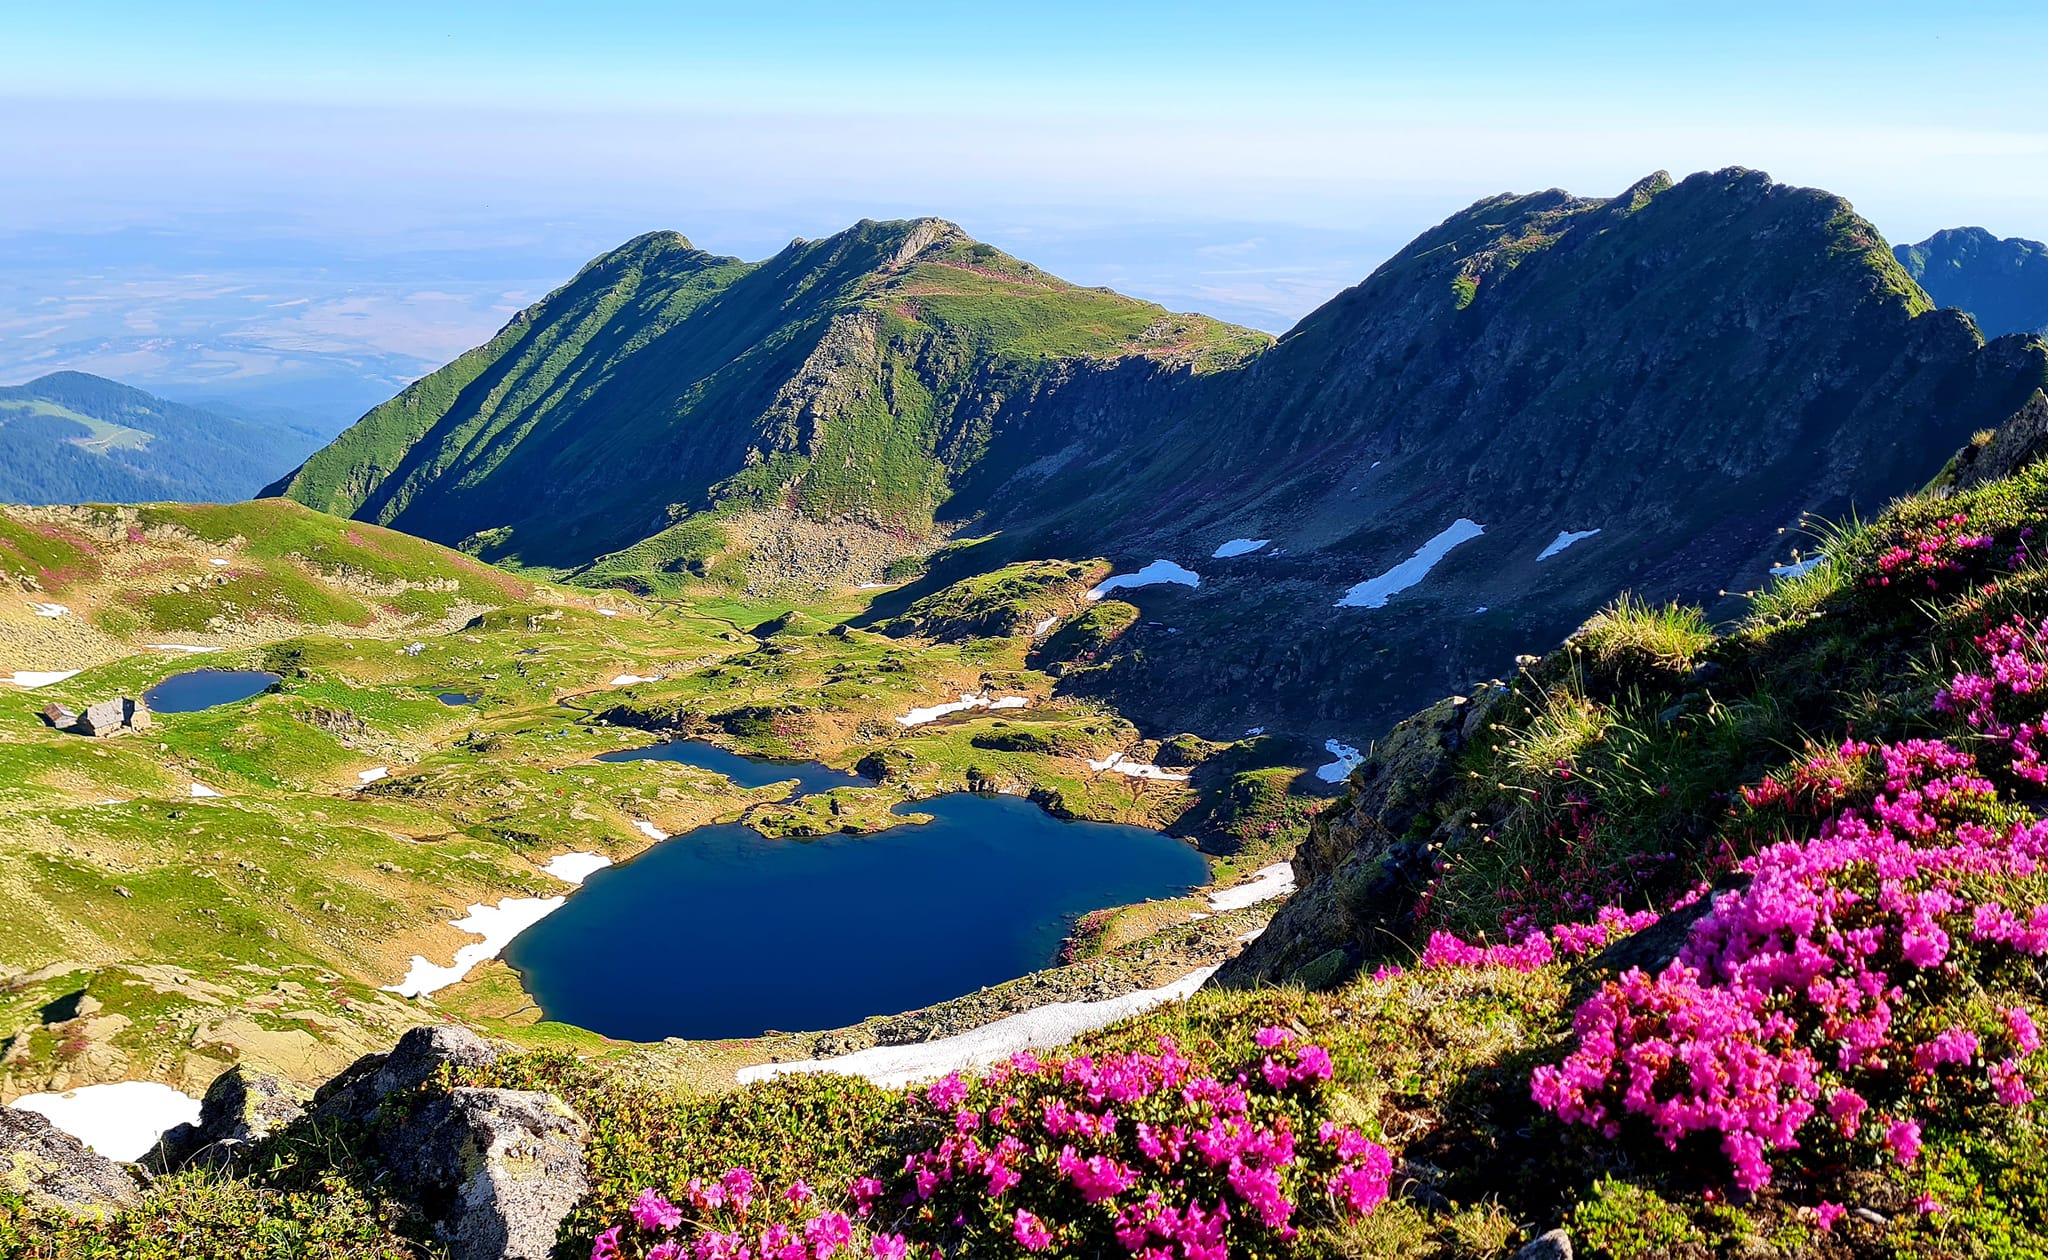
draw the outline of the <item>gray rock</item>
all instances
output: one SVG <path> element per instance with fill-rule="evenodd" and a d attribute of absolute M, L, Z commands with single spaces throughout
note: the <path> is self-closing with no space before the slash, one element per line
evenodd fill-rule
<path fill-rule="evenodd" d="M 76 1217 L 102 1218 L 142 1203 L 141 1189 L 133 1175 L 121 1165 L 94 1152 L 73 1137 L 60 1131 L 40 1113 L 0 1107 L 0 1192 L 19 1196 L 33 1209 L 60 1211 Z"/>
<path fill-rule="evenodd" d="M 310 1090 L 276 1076 L 254 1072 L 239 1065 L 216 1077 L 203 1097 L 199 1123 L 180 1125 L 165 1133 L 156 1148 L 141 1162 L 154 1173 L 172 1173 L 192 1165 L 218 1169 L 230 1167 L 254 1145 L 304 1114 L 313 1096 Z"/>
<path fill-rule="evenodd" d="M 1414 821 L 1445 792 L 1467 741 L 1466 731 L 1482 732 L 1511 692 L 1504 687 L 1479 689 L 1472 698 L 1450 697 L 1396 725 L 1349 777 L 1346 796 L 1318 818 L 1292 860 L 1298 890 L 1281 906 L 1266 931 L 1222 967 L 1211 983 L 1219 987 L 1241 988 L 1276 982 L 1310 965 L 1333 976 L 1342 976 L 1357 959 L 1361 945 L 1384 929 L 1383 915 L 1403 913 L 1411 868 L 1428 856 L 1405 837 Z M 1342 959 L 1326 957 L 1336 949 L 1344 952 Z"/>
<path fill-rule="evenodd" d="M 1514 1260 L 1572 1260 L 1574 1252 L 1570 1237 L 1566 1230 L 1557 1228 L 1539 1236 L 1516 1252 Z"/>
<path fill-rule="evenodd" d="M 1965 448 L 1957 457 L 1957 483 L 1960 488 L 1969 489 L 2009 476 L 2048 454 L 2048 395 L 2037 390 L 2026 404 L 1995 431 L 1990 441 L 1981 447 L 1973 445 Z"/>
<path fill-rule="evenodd" d="M 442 1066 L 481 1067 L 495 1062 L 501 1051 L 468 1029 L 452 1025 L 432 1025 L 409 1029 L 388 1054 L 366 1055 L 320 1088 L 313 1101 L 312 1113 L 316 1119 L 368 1124 L 377 1119 L 383 1102 L 389 1095 L 414 1090 L 432 1078 Z"/>
<path fill-rule="evenodd" d="M 553 1252 L 561 1223 L 589 1188 L 583 1150 L 587 1131 L 581 1119 L 560 1099 L 543 1092 L 461 1087 L 428 1100 L 388 1132 L 381 1147 L 397 1181 L 406 1186 L 450 1250 L 451 1260 L 544 1260 Z"/>

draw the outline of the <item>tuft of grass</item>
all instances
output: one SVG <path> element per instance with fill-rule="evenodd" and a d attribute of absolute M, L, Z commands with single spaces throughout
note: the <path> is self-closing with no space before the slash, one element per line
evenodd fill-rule
<path fill-rule="evenodd" d="M 1693 668 L 1717 637 L 1701 608 L 1676 602 L 1658 606 L 1625 593 L 1581 627 L 1572 639 L 1591 674 L 1619 685 L 1647 679 L 1675 677 Z"/>

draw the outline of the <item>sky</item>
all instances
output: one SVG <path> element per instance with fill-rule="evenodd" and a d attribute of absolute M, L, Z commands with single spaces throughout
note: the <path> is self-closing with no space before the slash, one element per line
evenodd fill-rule
<path fill-rule="evenodd" d="M 1682 3 L 1238 4 L 1041 0 L 1031 5 L 617 2 L 96 3 L 0 8 L 0 383 L 78 366 L 188 399 L 313 411 L 338 423 L 481 339 L 600 251 L 644 230 L 675 228 L 706 249 L 753 258 L 868 218 L 934 214 L 1065 277 L 1280 332 L 1430 226 L 1482 195 L 1555 187 L 1611 195 L 1645 174 L 1745 165 L 1845 195 L 1895 243 L 1961 224 L 2048 239 L 2048 4 L 2031 3 Z"/>

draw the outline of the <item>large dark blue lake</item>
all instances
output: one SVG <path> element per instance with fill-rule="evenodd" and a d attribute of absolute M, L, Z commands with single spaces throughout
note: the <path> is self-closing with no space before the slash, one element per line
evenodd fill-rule
<path fill-rule="evenodd" d="M 601 754 L 594 759 L 606 762 L 624 762 L 648 760 L 668 761 L 705 769 L 726 777 L 742 788 L 752 789 L 794 779 L 798 783 L 793 795 L 813 794 L 839 787 L 872 786 L 872 780 L 861 775 L 833 769 L 818 762 L 777 760 L 744 756 L 702 741 L 680 740 L 642 748 L 626 749 Z"/>
<path fill-rule="evenodd" d="M 281 678 L 278 674 L 262 671 L 236 671 L 207 668 L 183 672 L 167 678 L 144 693 L 144 702 L 155 712 L 169 714 L 194 712 L 249 698 L 262 692 Z"/>
<path fill-rule="evenodd" d="M 1181 894 L 1207 880 L 1206 864 L 1191 847 L 1162 834 L 1134 827 L 1057 820 L 1022 798 L 955 794 L 902 806 L 935 819 L 863 837 L 772 840 L 740 824 L 709 826 L 661 843 L 625 865 L 597 871 L 560 909 L 512 941 L 506 955 L 547 1017 L 627 1040 L 710 1039 L 842 1026 L 872 1015 L 912 1010 L 1050 965 L 1074 918 L 1092 909 Z"/>

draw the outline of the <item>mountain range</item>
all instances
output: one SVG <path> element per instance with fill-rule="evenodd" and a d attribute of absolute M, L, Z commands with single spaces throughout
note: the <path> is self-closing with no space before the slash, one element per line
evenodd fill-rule
<path fill-rule="evenodd" d="M 310 452 L 329 434 L 290 421 L 256 422 L 183 405 L 101 377 L 68 371 L 48 374 L 19 386 L 0 387 L 0 501 L 31 504 L 80 502 L 231 501 L 249 497 L 269 479 Z"/>
<path fill-rule="evenodd" d="M 1939 304 L 1967 310 L 1987 336 L 2018 332 L 2048 334 L 2048 244 L 2019 238 L 2000 239 L 1979 226 L 1944 230 L 1915 245 L 1898 247 L 1893 251 L 1907 271 Z"/>
<path fill-rule="evenodd" d="M 380 407 L 267 491 L 523 565 L 644 591 L 711 581 L 755 591 L 883 580 L 930 557 L 928 574 L 876 608 L 879 619 L 953 580 L 1018 559 L 1101 554 L 1132 570 L 1164 558 L 1198 577 L 1119 593 L 1135 605 L 1066 686 L 1104 693 L 1141 722 L 1219 731 L 1236 722 L 1363 737 L 1431 697 L 1508 668 L 1513 652 L 1559 638 L 1615 589 L 1690 599 L 1757 587 L 1800 540 L 1782 536 L 1809 514 L 1875 510 L 2048 383 L 2048 348 L 2036 337 L 1983 338 L 1967 316 L 1931 301 L 1869 223 L 1839 197 L 1732 168 L 1675 181 L 1658 172 L 1611 199 L 1549 192 L 1488 198 L 1451 217 L 1277 339 L 1054 278 L 935 219 L 867 223 L 754 264 L 708 254 L 674 233 L 647 234 L 598 259 L 491 339 Z"/>

